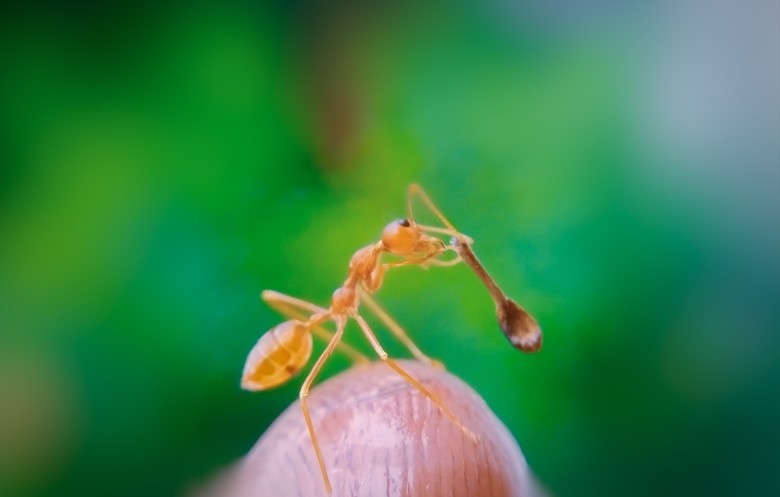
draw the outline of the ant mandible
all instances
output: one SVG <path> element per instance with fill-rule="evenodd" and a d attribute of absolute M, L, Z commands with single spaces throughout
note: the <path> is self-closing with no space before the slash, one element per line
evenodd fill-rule
<path fill-rule="evenodd" d="M 290 319 L 271 329 L 262 336 L 250 352 L 244 367 L 241 385 L 244 389 L 256 391 L 268 389 L 285 383 L 301 370 L 309 360 L 312 352 L 312 333 L 328 341 L 327 347 L 317 360 L 304 381 L 299 394 L 303 414 L 321 471 L 327 493 L 331 495 L 331 486 L 307 404 L 310 387 L 326 361 L 337 347 L 357 362 L 367 362 L 367 358 L 341 341 L 348 318 L 354 319 L 380 359 L 425 396 L 458 427 L 476 443 L 476 438 L 436 396 L 389 357 L 358 309 L 362 301 L 410 351 L 417 360 L 441 368 L 441 364 L 424 355 L 406 333 L 370 296 L 381 287 L 387 269 L 406 265 L 431 266 L 452 266 L 464 261 L 483 282 L 495 303 L 500 329 L 515 347 L 526 352 L 536 352 L 542 344 L 541 331 L 534 318 L 504 294 L 476 257 L 471 247 L 473 240 L 454 228 L 419 185 L 413 184 L 409 187 L 407 201 L 408 217 L 394 221 L 384 228 L 380 240 L 357 250 L 350 260 L 347 278 L 333 293 L 330 306 L 326 308 L 280 293 L 266 290 L 260 295 L 266 303 Z M 442 223 L 442 228 L 415 223 L 412 210 L 414 197 L 419 198 Z M 325 330 L 321 325 L 328 321 L 335 321 L 335 334 Z M 383 262 L 382 254 L 392 254 L 398 258 L 391 262 Z M 448 259 L 440 258 L 447 252 L 455 252 L 455 257 Z M 448 244 L 436 235 L 450 237 Z"/>

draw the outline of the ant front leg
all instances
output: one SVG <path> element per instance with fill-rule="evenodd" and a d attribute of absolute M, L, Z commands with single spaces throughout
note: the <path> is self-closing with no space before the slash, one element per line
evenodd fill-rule
<path fill-rule="evenodd" d="M 456 265 L 462 262 L 462 257 L 458 254 L 456 257 L 448 260 L 444 260 L 436 258 L 431 259 L 424 264 L 426 265 L 441 267 L 451 267 Z"/>

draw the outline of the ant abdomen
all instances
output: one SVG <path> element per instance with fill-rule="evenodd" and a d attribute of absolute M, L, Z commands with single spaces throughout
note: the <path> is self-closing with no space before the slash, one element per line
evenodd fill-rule
<path fill-rule="evenodd" d="M 257 391 L 271 388 L 284 383 L 300 371 L 303 366 L 308 362 L 312 351 L 312 336 L 308 327 L 303 322 L 296 320 L 290 320 L 282 323 L 266 332 L 258 341 L 250 352 L 244 367 L 241 384 L 244 389 Z"/>

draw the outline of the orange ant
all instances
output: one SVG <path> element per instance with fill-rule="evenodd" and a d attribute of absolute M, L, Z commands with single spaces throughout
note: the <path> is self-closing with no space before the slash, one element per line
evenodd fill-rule
<path fill-rule="evenodd" d="M 358 312 L 359 303 L 364 303 L 410 351 L 417 360 L 435 366 L 442 366 L 421 352 L 404 331 L 370 296 L 381 287 L 387 269 L 406 265 L 431 266 L 452 266 L 462 261 L 471 267 L 487 288 L 496 305 L 499 327 L 514 346 L 526 352 L 534 352 L 541 347 L 541 330 L 533 318 L 503 293 L 478 260 L 471 248 L 473 240 L 455 229 L 419 185 L 411 184 L 408 190 L 408 218 L 396 220 L 385 227 L 379 241 L 359 249 L 351 258 L 347 278 L 333 293 L 328 309 L 273 291 L 265 291 L 260 295 L 266 303 L 291 319 L 276 326 L 263 335 L 250 352 L 244 367 L 241 385 L 246 390 L 263 390 L 285 383 L 303 368 L 309 360 L 312 352 L 312 333 L 328 341 L 327 347 L 317 360 L 304 381 L 299 394 L 303 414 L 322 474 L 327 493 L 331 495 L 331 486 L 310 415 L 307 399 L 312 382 L 337 346 L 356 362 L 368 362 L 366 357 L 340 341 L 348 318 L 354 318 L 379 358 L 436 405 L 451 421 L 476 442 L 476 438 L 434 394 L 410 375 L 388 356 L 364 318 Z M 443 227 L 420 225 L 413 220 L 412 206 L 416 195 L 442 223 Z M 325 330 L 321 325 L 328 321 L 335 321 L 335 334 Z M 381 256 L 386 253 L 397 256 L 398 260 L 383 263 Z M 439 257 L 450 251 L 455 253 L 455 258 L 445 259 Z M 451 236 L 448 244 L 436 235 Z"/>

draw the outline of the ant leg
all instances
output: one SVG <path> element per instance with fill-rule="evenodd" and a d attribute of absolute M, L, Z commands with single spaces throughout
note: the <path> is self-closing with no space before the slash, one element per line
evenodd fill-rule
<path fill-rule="evenodd" d="M 307 317 L 304 313 L 298 311 L 297 309 L 302 309 L 311 313 L 321 313 L 327 310 L 312 303 L 271 290 L 266 290 L 261 293 L 261 297 L 264 302 L 279 313 L 288 318 L 306 321 Z M 363 354 L 359 352 L 346 343 L 338 342 L 337 349 L 350 358 L 353 362 L 363 364 L 368 363 L 369 359 Z M 334 334 L 324 328 L 319 324 L 310 328 L 313 334 L 327 342 L 333 339 Z"/>
<path fill-rule="evenodd" d="M 463 260 L 459 253 L 455 245 L 448 245 L 442 250 L 424 257 L 413 258 L 390 262 L 384 264 L 385 271 L 393 268 L 414 265 L 416 265 L 426 269 L 430 266 L 449 267 L 456 265 Z M 445 260 L 437 258 L 449 250 L 455 251 L 456 255 L 453 259 Z"/>
<path fill-rule="evenodd" d="M 396 337 L 399 341 L 403 343 L 416 359 L 422 362 L 440 368 L 444 368 L 440 362 L 430 358 L 422 352 L 410 338 L 401 326 L 371 297 L 369 293 L 359 287 L 358 293 L 361 300 L 388 328 Z"/>
<path fill-rule="evenodd" d="M 382 361 L 384 362 L 438 407 L 440 411 L 446 415 L 461 431 L 471 438 L 474 443 L 478 443 L 478 439 L 476 435 L 464 426 L 460 421 L 441 401 L 438 397 L 410 375 L 393 360 L 389 358 L 387 354 L 381 346 L 368 324 L 358 313 L 353 316 L 355 318 L 368 340 Z"/>
<path fill-rule="evenodd" d="M 445 246 L 444 250 L 439 254 L 433 257 L 421 265 L 425 266 L 452 267 L 464 261 L 458 249 L 458 245 L 456 240 L 454 240 L 453 244 Z M 448 251 L 451 251 L 455 253 L 454 257 L 450 259 L 444 259 L 440 257 Z M 468 237 L 462 234 L 466 239 Z"/>
<path fill-rule="evenodd" d="M 422 266 L 434 257 L 434 255 L 420 258 L 410 259 L 406 259 L 383 264 L 385 269 L 385 270 L 394 268 L 399 267 L 415 265 Z"/>
<path fill-rule="evenodd" d="M 301 388 L 299 396 L 303 414 L 312 442 L 313 446 L 322 474 L 327 494 L 331 496 L 332 488 L 327 473 L 319 444 L 315 432 L 306 400 L 308 396 L 310 387 L 312 383 L 324 364 L 338 344 L 342 336 L 345 326 L 346 321 L 342 316 L 336 319 L 337 324 L 337 330 L 328 344 L 325 350 L 317 360 L 306 378 Z"/>
<path fill-rule="evenodd" d="M 424 255 L 415 257 L 408 257 L 401 260 L 394 261 L 382 264 L 385 270 L 403 266 L 416 265 L 426 269 L 429 265 L 446 266 L 453 265 L 460 261 L 460 257 L 456 249 L 455 245 L 446 245 L 440 240 L 436 239 L 438 246 L 432 248 L 429 252 Z M 436 259 L 450 250 L 454 251 L 456 254 L 455 262 Z"/>
<path fill-rule="evenodd" d="M 294 307 L 307 311 L 311 314 L 322 312 L 326 310 L 326 309 L 310 302 L 300 299 L 272 290 L 265 290 L 261 292 L 261 299 L 268 304 L 273 307 L 275 303 L 287 304 Z"/>
<path fill-rule="evenodd" d="M 431 259 L 424 264 L 434 266 L 441 267 L 451 267 L 456 265 L 462 262 L 462 257 L 458 256 L 454 258 L 449 260 Z"/>

